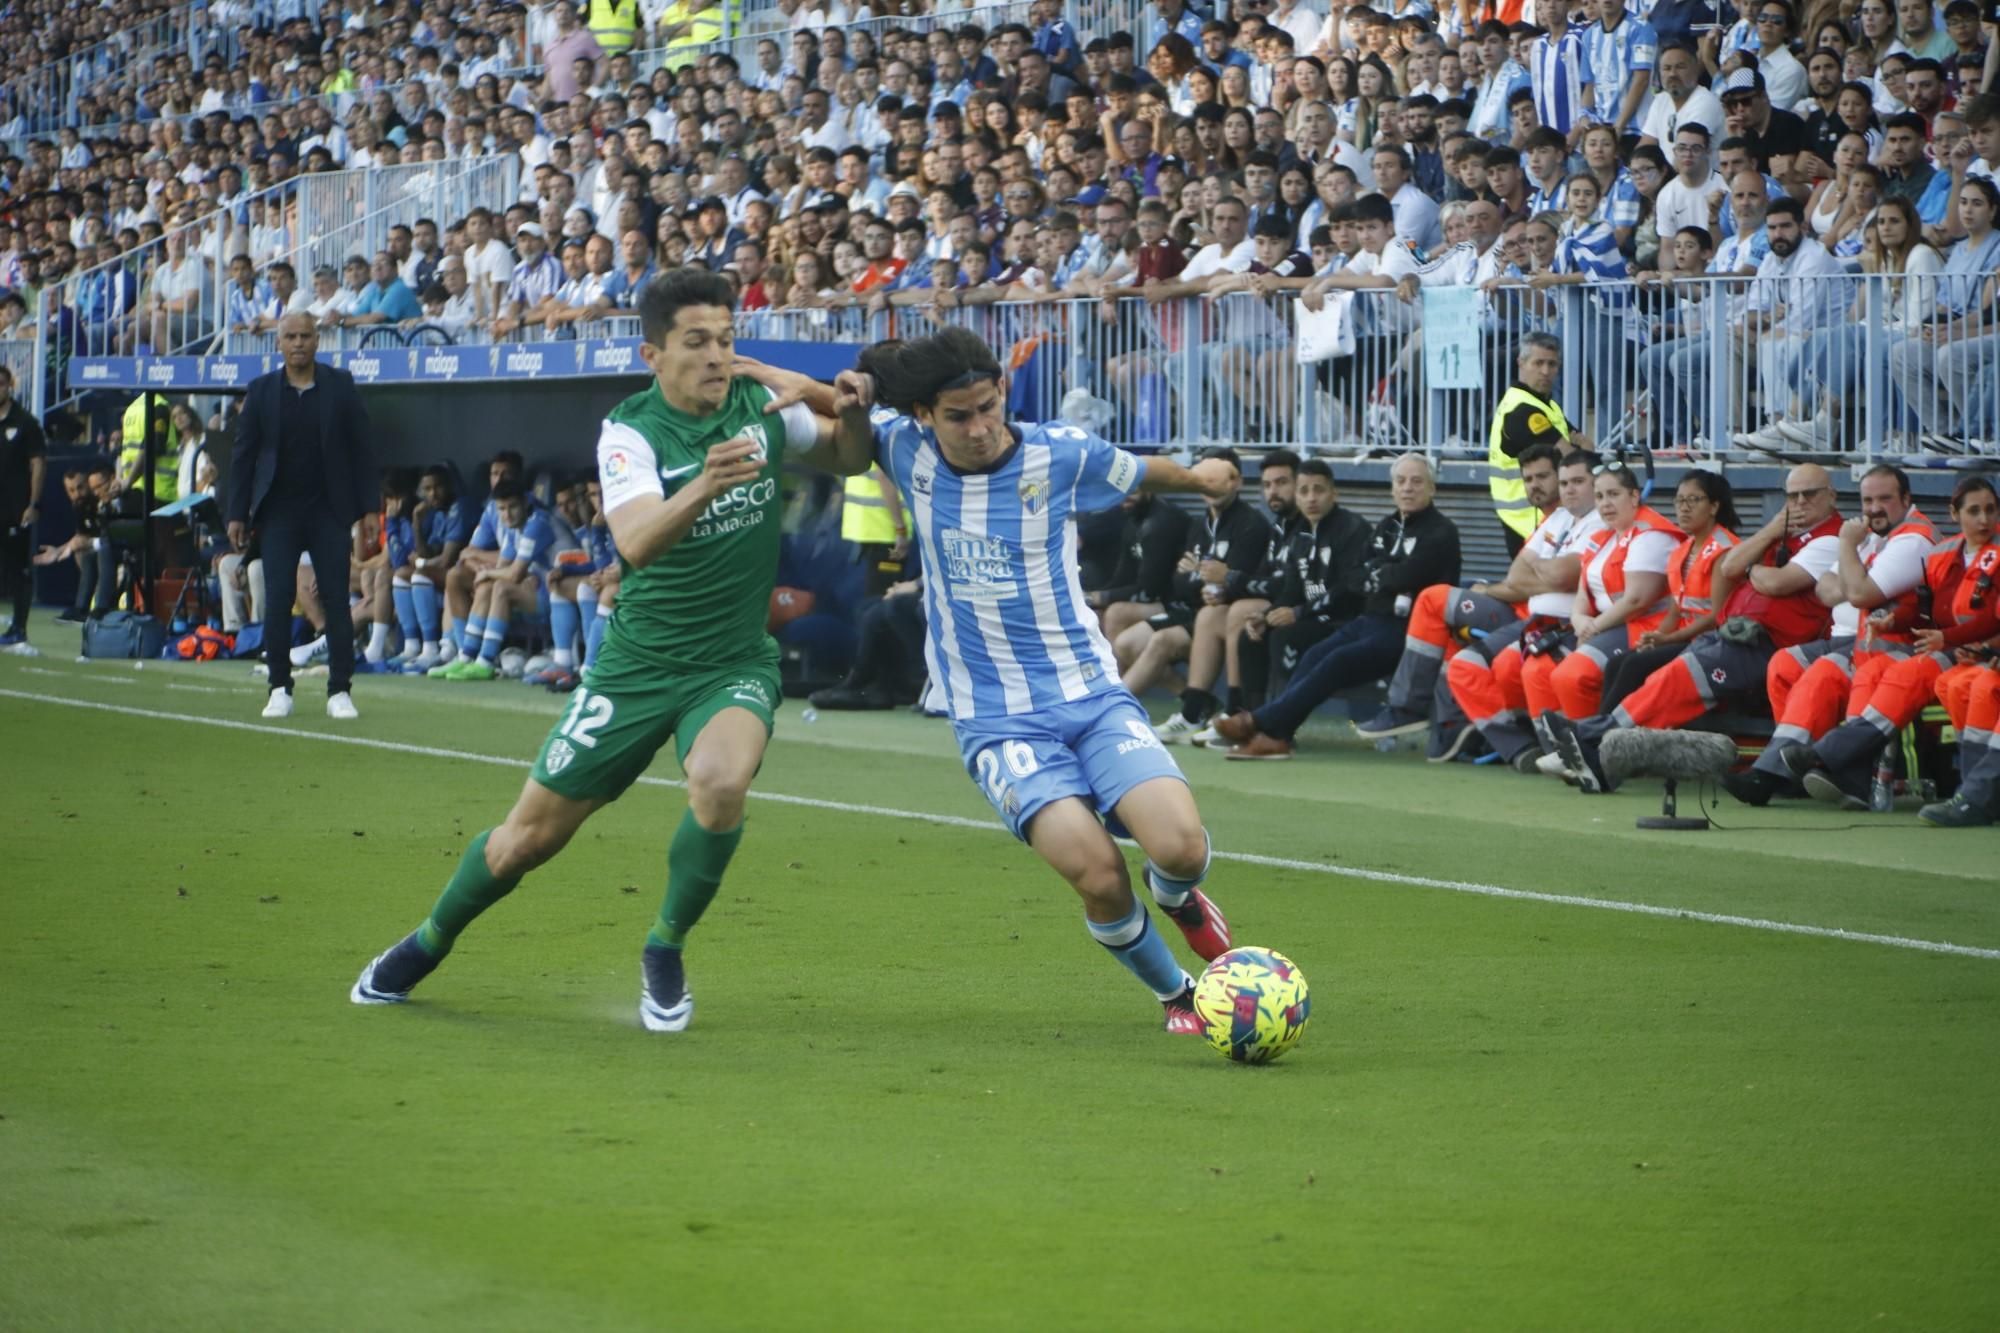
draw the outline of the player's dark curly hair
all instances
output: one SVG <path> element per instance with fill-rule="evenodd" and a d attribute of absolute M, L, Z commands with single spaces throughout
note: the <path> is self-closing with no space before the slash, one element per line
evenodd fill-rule
<path fill-rule="evenodd" d="M 869 347 L 861 354 L 856 367 L 874 380 L 876 400 L 904 414 L 921 405 L 931 407 L 941 393 L 983 380 L 1000 380 L 1003 369 L 988 344 L 969 330 L 950 326 L 936 335 L 907 341 L 888 340 Z"/>
<path fill-rule="evenodd" d="M 683 308 L 695 306 L 718 306 L 732 311 L 736 303 L 735 292 L 728 280 L 720 274 L 697 268 L 675 268 L 660 274 L 648 281 L 641 290 L 636 302 L 641 320 L 644 339 L 655 346 L 663 346 L 674 325 L 677 315 Z"/>

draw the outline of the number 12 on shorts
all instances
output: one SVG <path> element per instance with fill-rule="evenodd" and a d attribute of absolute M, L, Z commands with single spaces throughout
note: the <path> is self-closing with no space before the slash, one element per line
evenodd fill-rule
<path fill-rule="evenodd" d="M 614 706 L 613 700 L 579 687 L 573 692 L 571 704 L 557 734 L 587 749 L 592 748 L 597 744 L 595 733 L 611 720 Z"/>
<path fill-rule="evenodd" d="M 979 780 L 996 806 L 1003 800 L 1010 773 L 1014 780 L 1026 779 L 1037 771 L 1039 764 L 1031 747 L 1020 740 L 1010 740 L 977 753 L 975 764 Z"/>

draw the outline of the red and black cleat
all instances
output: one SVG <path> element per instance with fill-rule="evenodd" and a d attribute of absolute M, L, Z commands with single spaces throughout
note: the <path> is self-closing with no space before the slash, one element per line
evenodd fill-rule
<path fill-rule="evenodd" d="M 1191 949 L 1205 961 L 1213 961 L 1231 949 L 1231 938 L 1228 924 L 1222 912 L 1197 888 L 1190 893 L 1188 900 L 1176 909 L 1162 909 L 1178 926 Z"/>
<path fill-rule="evenodd" d="M 1194 999 L 1193 985 L 1189 984 L 1180 994 L 1169 1000 L 1163 1002 L 1165 1031 L 1171 1035 L 1203 1035 L 1205 1025 L 1193 1007 Z"/>

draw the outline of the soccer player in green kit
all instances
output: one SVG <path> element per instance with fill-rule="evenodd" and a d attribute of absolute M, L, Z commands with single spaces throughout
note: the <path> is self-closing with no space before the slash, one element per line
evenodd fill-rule
<path fill-rule="evenodd" d="M 596 664 L 545 741 L 523 790 L 504 823 L 474 838 L 426 921 L 363 969 L 350 994 L 357 1004 L 397 1004 L 441 962 L 466 926 L 559 852 L 591 813 L 619 797 L 671 736 L 687 778 L 688 808 L 669 846 L 667 895 L 643 949 L 640 1021 L 651 1032 L 683 1031 L 694 1012 L 682 962 L 684 940 L 714 897 L 742 834 L 745 796 L 769 741 L 780 688 L 777 647 L 765 630 L 781 537 L 779 480 L 786 456 L 848 476 L 867 470 L 874 452 L 867 412 L 841 377 L 832 396 L 805 378 L 738 361 L 733 354 L 732 289 L 721 275 L 680 268 L 651 280 L 637 301 L 644 337 L 641 353 L 656 381 L 615 407 L 602 424 L 597 467 L 607 520 L 624 567 L 617 609 Z M 786 400 L 809 392 L 839 420 Z"/>

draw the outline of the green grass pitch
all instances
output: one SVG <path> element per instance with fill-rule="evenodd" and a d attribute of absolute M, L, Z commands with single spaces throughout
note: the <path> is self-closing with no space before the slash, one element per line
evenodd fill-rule
<path fill-rule="evenodd" d="M 306 680 L 295 721 L 265 727 L 246 667 L 72 663 L 72 636 L 42 631 L 43 659 L 0 658 L 0 1329 L 628 1329 L 1991 1329 L 2000 1325 L 2000 838 L 1787 806 L 1719 812 L 1737 830 L 1675 835 L 1634 831 L 1656 789 L 1588 801 L 1547 782 L 1376 753 L 1323 729 L 1287 766 L 1182 756 L 1219 849 L 1294 863 L 1218 862 L 1210 884 L 1242 941 L 1283 949 L 1314 985 L 1305 1041 L 1277 1066 L 1246 1069 L 1158 1030 L 1158 1008 L 1088 939 L 1069 891 L 993 825 L 942 724 L 902 714 L 803 721 L 789 704 L 759 784 L 749 829 L 729 882 L 688 951 L 699 1016 L 681 1038 L 638 1030 L 638 946 L 658 903 L 680 792 L 655 781 L 595 818 L 568 852 L 475 926 L 408 1007 L 362 1010 L 345 998 L 358 967 L 420 919 L 468 836 L 503 814 L 559 701 L 521 688 L 365 678 L 341 744 Z M 1478 892 L 1498 888 L 1662 909 L 1652 915 Z M 1782 932 L 1754 922 L 1849 930 L 1870 940 Z"/>

